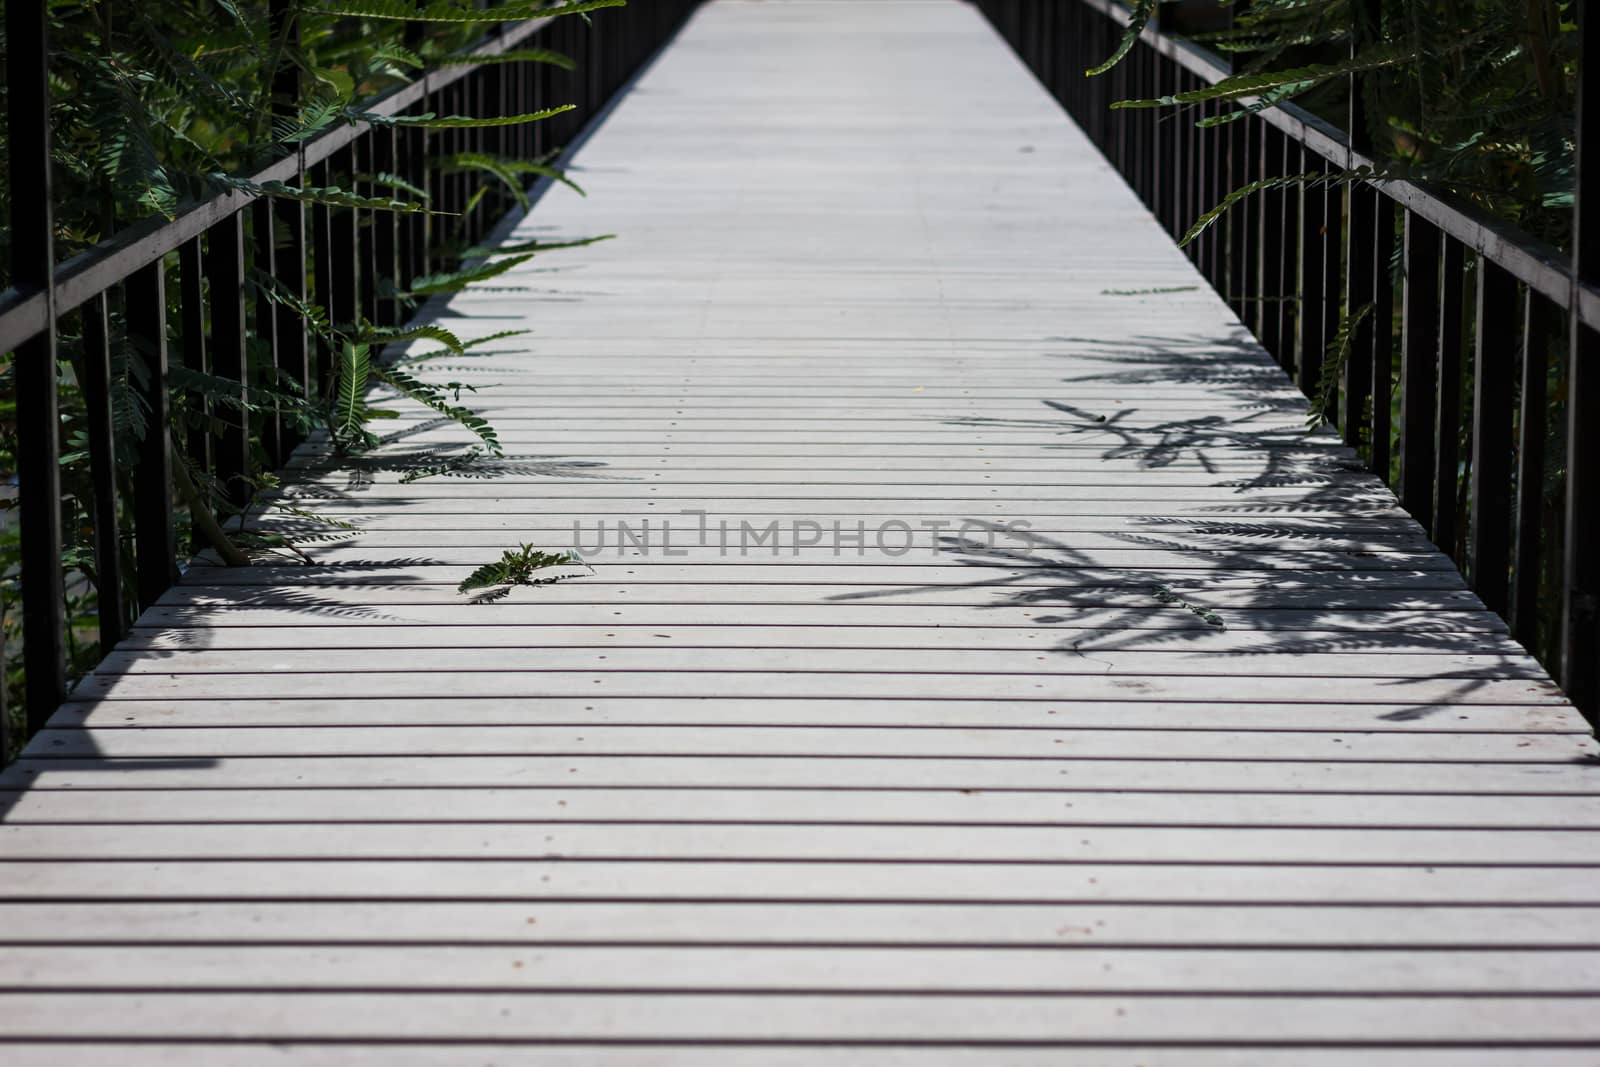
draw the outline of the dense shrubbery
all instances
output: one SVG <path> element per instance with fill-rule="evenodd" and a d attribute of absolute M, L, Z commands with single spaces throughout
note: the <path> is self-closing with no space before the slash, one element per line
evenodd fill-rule
<path fill-rule="evenodd" d="M 464 55 L 464 47 L 503 23 L 622 6 L 624 0 L 513 1 L 483 12 L 467 2 L 392 0 L 171 0 L 144 4 L 109 0 L 48 0 L 56 262 L 93 248 L 140 219 L 173 215 L 221 191 L 240 190 L 366 212 L 432 211 L 426 189 L 391 173 L 346 174 L 323 188 L 256 187 L 247 176 L 339 124 L 356 122 L 447 130 L 532 122 L 568 109 L 558 104 L 535 113 L 487 119 L 456 115 L 377 116 L 366 110 L 374 96 L 412 80 L 423 68 L 470 63 L 525 63 L 574 68 L 574 58 L 531 46 L 484 58 Z M 500 450 L 493 429 L 461 403 L 461 385 L 421 382 L 415 370 L 376 358 L 378 345 L 398 339 L 429 337 L 445 352 L 463 345 L 446 330 L 332 321 L 327 309 L 273 289 L 270 277 L 250 276 L 251 295 L 294 310 L 331 355 L 332 378 L 310 393 L 278 378 L 257 344 L 251 351 L 249 410 L 307 432 L 320 428 L 339 451 L 359 452 L 376 442 L 367 425 L 391 404 L 371 402 L 369 386 L 382 386 L 393 404 L 420 403 L 473 434 L 459 454 L 412 473 L 420 477 Z M 240 495 L 254 499 L 275 485 L 266 457 L 258 453 L 250 486 L 222 485 L 182 450 L 187 439 L 216 429 L 214 411 L 239 408 L 239 383 L 173 366 L 173 427 L 152 426 L 132 386 L 147 373 L 136 346 L 129 344 L 118 299 L 111 299 L 109 321 L 113 354 L 113 398 L 120 468 L 131 469 L 137 442 L 149 434 L 172 432 L 181 503 L 179 557 L 187 558 L 192 518 L 219 535 L 218 523 L 241 511 Z M 93 568 L 93 504 L 82 399 L 76 387 L 83 337 L 76 315 L 58 324 L 64 451 L 62 465 L 69 673 L 80 673 L 100 656 L 93 634 L 99 579 Z M 429 229 L 434 248 L 428 276 L 380 279 L 378 285 L 402 307 L 493 277 L 529 258 L 533 248 L 494 251 L 517 254 L 462 267 L 466 257 L 492 255 L 469 247 L 456 218 L 434 213 Z M 465 211 L 484 210 L 484 194 L 498 188 L 500 203 L 525 202 L 524 184 L 541 176 L 562 179 L 546 159 L 505 159 L 486 152 L 431 153 L 430 173 L 477 171 L 486 180 Z M 0 540 L 0 611 L 8 644 L 7 679 L 13 715 L 21 702 L 15 500 L 7 500 Z M 0 367 L 0 470 L 14 470 L 16 401 L 9 355 Z M 236 533 L 211 539 L 229 560 L 284 540 Z M 0 228 L 0 264 L 9 264 L 9 232 Z M 337 537 L 341 524 L 328 522 L 324 533 Z"/>
<path fill-rule="evenodd" d="M 1193 33 L 1193 40 L 1233 57 L 1236 75 L 1209 88 L 1158 100 L 1127 101 L 1116 106 L 1179 106 L 1207 100 L 1233 100 L 1241 108 L 1208 124 L 1215 125 L 1291 99 L 1343 127 L 1348 123 L 1348 75 L 1360 73 L 1365 128 L 1356 135 L 1370 144 L 1378 173 L 1403 177 L 1456 194 L 1548 241 L 1563 243 L 1570 227 L 1573 180 L 1573 128 L 1577 63 L 1576 0 L 1257 0 L 1236 6 L 1232 27 Z M 1116 59 L 1155 13 L 1161 0 L 1135 0 L 1131 28 Z"/>

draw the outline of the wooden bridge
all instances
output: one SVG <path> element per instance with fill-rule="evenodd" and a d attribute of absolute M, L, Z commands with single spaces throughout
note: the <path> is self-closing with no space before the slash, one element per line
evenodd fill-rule
<path fill-rule="evenodd" d="M 1588 725 L 1376 479 L 1331 432 L 1306 432 L 1306 400 L 978 12 L 957 0 L 715 0 L 646 69 L 572 160 L 589 198 L 553 189 L 511 239 L 618 233 L 617 240 L 532 263 L 438 310 L 463 337 L 534 330 L 454 366 L 508 447 L 495 477 L 400 480 L 393 461 L 460 438 L 427 420 L 399 421 L 373 461 L 338 468 L 314 442 L 297 452 L 291 492 L 309 509 L 360 524 L 353 540 L 308 549 L 313 565 L 191 568 L 10 767 L 0 846 L 0 1059 L 9 1064 L 763 1064 L 1593 1064 L 1600 1035 L 1600 771 Z M 479 604 L 455 591 L 468 570 L 520 542 L 582 549 L 593 571 Z"/>

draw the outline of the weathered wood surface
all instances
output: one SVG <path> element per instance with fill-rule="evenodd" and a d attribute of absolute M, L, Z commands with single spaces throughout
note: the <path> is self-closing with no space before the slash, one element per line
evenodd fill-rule
<path fill-rule="evenodd" d="M 210 1064 L 909 1065 L 1593 1064 L 1600 1035 L 1600 771 L 1588 727 L 1413 523 L 1331 434 L 1303 432 L 1305 403 L 977 14 L 954 0 L 717 0 L 702 11 L 572 162 L 591 198 L 554 190 L 513 239 L 618 232 L 618 240 L 532 263 L 440 312 L 465 337 L 530 328 L 474 357 L 435 360 L 496 422 L 509 454 L 473 473 L 401 482 L 405 466 L 464 445 L 459 431 L 408 415 L 378 456 L 339 467 L 315 441 L 294 458 L 296 504 L 361 525 L 351 539 L 306 545 L 312 564 L 191 569 L 6 773 L 0 858 L 0 1059 L 9 1064 Z M 473 567 L 519 541 L 585 548 L 594 573 L 474 605 L 452 588 Z"/>

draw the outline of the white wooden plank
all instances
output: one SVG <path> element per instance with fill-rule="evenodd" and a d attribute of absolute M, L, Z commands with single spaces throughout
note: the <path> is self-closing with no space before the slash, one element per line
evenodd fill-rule
<path fill-rule="evenodd" d="M 827 699 L 923 699 L 1179 700 L 1332 701 L 1391 705 L 1403 701 L 1418 715 L 1457 704 L 1540 704 L 1566 706 L 1566 698 L 1551 681 L 1475 669 L 1457 674 L 1394 678 L 1329 675 L 1324 677 L 1155 674 L 1047 674 L 1040 670 L 1009 674 L 896 672 L 891 669 L 844 671 L 811 661 L 802 665 L 739 670 L 730 655 L 723 667 L 628 671 L 609 666 L 538 671 L 433 672 L 377 671 L 356 674 L 274 673 L 269 685 L 264 675 L 226 674 L 131 673 L 85 677 L 72 691 L 76 699 L 166 700 L 185 696 L 218 699 L 317 697 L 340 693 L 367 698 L 467 697 L 560 698 L 589 694 L 683 699 L 710 692 L 726 697 L 788 696 Z"/>
<path fill-rule="evenodd" d="M 1216 1043 L 1220 1039 L 1298 1044 L 1419 1042 L 1441 1045 L 1559 1042 L 1570 1045 L 1600 1040 L 1590 997 L 1399 997 L 1341 999 L 1335 1012 L 1327 998 L 1274 997 L 1267 1012 L 1258 996 L 1209 997 L 838 996 L 540 994 L 310 994 L 188 993 L 165 996 L 136 993 L 96 994 L 88 1012 L 83 998 L 61 993 L 0 993 L 0 1014 L 9 1020 L 16 1039 L 64 1031 L 82 1038 L 222 1038 L 262 1040 L 417 1040 L 458 1038 L 562 1041 L 799 1042 L 919 1044 L 1012 1042 L 1083 1045 L 1161 1041 L 1182 1044 Z"/>
<path fill-rule="evenodd" d="M 519 902 L 531 905 L 544 901 L 807 901 L 954 902 L 1007 906 L 1012 902 L 1057 905 L 1108 902 L 1178 904 L 1283 905 L 1380 904 L 1600 906 L 1600 888 L 1591 868 L 1571 867 L 1266 865 L 1034 864 L 819 862 L 622 862 L 435 860 L 168 860 L 107 863 L 37 863 L 9 865 L 0 887 L 0 901 L 230 900 Z"/>
<path fill-rule="evenodd" d="M 389 788 L 379 790 L 292 788 L 217 788 L 121 790 L 113 797 L 96 788 L 39 788 L 1 797 L 7 824 L 419 822 L 515 823 L 640 821 L 932 825 L 1398 827 L 1417 828 L 1527 828 L 1600 830 L 1600 797 L 1407 795 L 1401 805 L 1393 795 L 1120 791 L 1113 793 L 1058 791 L 1015 792 L 947 789 L 749 789 L 639 788 L 529 789 L 481 787 Z"/>
<path fill-rule="evenodd" d="M 533 949 L 545 945 L 778 945 L 1120 947 L 1230 946 L 1367 949 L 1502 948 L 1510 950 L 1600 945 L 1600 907 L 1287 905 L 1270 908 L 1220 905 L 1062 904 L 856 903 L 574 902 L 541 900 L 536 902 L 297 902 L 69 903 L 0 904 L 0 921 L 11 944 L 43 945 L 74 939 L 133 946 L 163 944 L 492 945 Z"/>
<path fill-rule="evenodd" d="M 19 1067 L 58 1067 L 63 1061 L 86 1067 L 125 1067 L 129 1064 L 158 1064 L 164 1067 L 210 1067 L 222 1061 L 238 1067 L 280 1066 L 289 1055 L 329 1067 L 434 1067 L 462 1062 L 463 1056 L 477 1056 L 497 1067 L 843 1067 L 860 1063 L 864 1055 L 889 1067 L 1222 1067 L 1256 1067 L 1263 1061 L 1261 1048 L 1095 1046 L 1026 1048 L 937 1046 L 920 1048 L 877 1045 L 871 1047 L 652 1045 L 641 1046 L 477 1043 L 317 1044 L 274 1042 L 270 1048 L 239 1044 L 142 1042 L 136 1046 L 63 1042 L 43 1044 L 25 1042 L 5 1045 L 8 1062 Z M 1506 1048 L 1279 1048 L 1271 1049 L 1272 1063 L 1292 1067 L 1497 1067 L 1505 1061 Z M 1583 1049 L 1539 1047 L 1538 1062 L 1554 1067 L 1593 1067 L 1593 1055 Z"/>
<path fill-rule="evenodd" d="M 57 990 L 159 990 L 164 993 L 216 990 L 486 992 L 579 990 L 636 994 L 729 991 L 748 993 L 886 994 L 1169 995 L 1248 994 L 1270 989 L 1278 996 L 1512 993 L 1578 995 L 1600 990 L 1600 950 L 1315 949 L 1273 950 L 1046 948 L 611 946 L 148 946 L 95 946 L 10 947 L 0 955 L 0 989 L 30 984 Z"/>
<path fill-rule="evenodd" d="M 1157 785 L 1171 791 L 1298 792 L 1407 795 L 1421 793 L 1468 795 L 1523 794 L 1588 796 L 1594 791 L 1590 765 L 1571 760 L 1549 763 L 1366 762 L 1356 766 L 1336 761 L 1100 759 L 986 760 L 968 758 L 724 757 L 713 759 L 575 754 L 560 756 L 390 756 L 301 758 L 288 767 L 270 758 L 197 757 L 177 759 L 46 758 L 28 753 L 0 775 L 0 784 L 17 787 L 38 783 L 54 788 L 321 787 L 333 788 L 414 786 L 500 787 L 879 788 L 1141 790 Z"/>
<path fill-rule="evenodd" d="M 373 698 L 208 700 L 201 698 L 154 701 L 109 700 L 65 705 L 53 723 L 54 728 L 98 727 L 311 726 L 603 726 L 608 725 L 882 727 L 1176 731 L 1201 730 L 1343 733 L 1559 733 L 1588 736 L 1591 728 L 1575 709 L 1567 705 L 1416 705 L 1295 702 L 1100 701 L 908 699 L 862 702 L 848 699 L 690 697 L 681 699 L 585 697 L 524 701 L 513 698 L 415 698 L 401 702 Z"/>
<path fill-rule="evenodd" d="M 895 756 L 900 758 L 1269 760 L 1304 759 L 1329 762 L 1408 761 L 1546 763 L 1589 758 L 1596 754 L 1592 737 L 1576 732 L 1483 733 L 1319 732 L 1304 731 L 995 729 L 973 724 L 950 728 L 737 725 L 716 728 L 701 724 L 678 727 L 596 724 L 568 726 L 317 726 L 286 732 L 251 726 L 55 729 L 42 734 L 34 753 L 39 757 L 149 759 L 413 755 L 643 755 L 712 758 L 727 756 Z"/>
<path fill-rule="evenodd" d="M 617 605 L 567 602 L 557 616 L 541 604 L 512 599 L 495 604 L 491 614 L 476 604 L 411 605 L 390 612 L 347 615 L 274 607 L 227 606 L 155 607 L 146 611 L 128 639 L 132 648 L 144 643 L 224 642 L 224 634 L 196 635 L 191 630 L 306 631 L 305 637 L 325 648 L 367 640 L 388 646 L 407 640 L 404 631 L 426 632 L 434 645 L 450 644 L 458 631 L 488 634 L 520 634 L 529 642 L 583 641 L 590 632 L 667 631 L 703 627 L 824 626 L 833 630 L 906 627 L 959 629 L 1051 627 L 1053 632 L 1072 631 L 1071 639 L 1122 641 L 1131 649 L 1146 641 L 1164 648 L 1183 639 L 1166 634 L 1199 631 L 1213 641 L 1245 643 L 1258 633 L 1286 642 L 1355 642 L 1370 632 L 1373 641 L 1406 640 L 1442 646 L 1484 638 L 1487 648 L 1498 649 L 1506 628 L 1502 619 L 1489 611 L 1343 610 L 1327 613 L 1289 609 L 1237 609 L 1229 612 L 1224 633 L 1191 613 L 1154 605 L 1143 609 L 1103 610 L 991 605 L 981 612 L 944 604 L 907 605 L 856 599 L 828 603 L 731 601 L 719 590 L 696 590 L 695 600 L 668 604 Z M 343 628 L 359 631 L 342 638 L 333 632 Z"/>
<path fill-rule="evenodd" d="M 301 628 L 293 611 L 278 612 L 278 625 L 247 625 L 237 610 L 218 619 L 227 624 L 207 627 L 137 628 L 117 647 L 124 652 L 221 650 L 448 649 L 458 650 L 667 647 L 736 647 L 1044 650 L 1173 653 L 1189 661 L 1212 655 L 1407 655 L 1467 653 L 1513 659 L 1527 655 L 1521 646 L 1504 634 L 1472 630 L 1412 633 L 1386 629 L 1317 630 L 1215 629 L 1196 616 L 1192 627 L 1146 628 L 1125 632 L 1052 623 L 1028 629 L 1026 619 L 980 627 L 929 623 L 924 613 L 919 625 L 895 625 L 879 611 L 857 625 L 784 625 L 775 611 L 770 622 L 690 624 L 604 621 L 580 626 L 564 611 L 562 623 L 475 625 L 485 615 L 463 616 L 464 625 L 379 624 L 366 627 L 332 625 Z M 257 617 L 274 621 L 268 612 Z M 839 611 L 826 609 L 835 620 Z"/>
<path fill-rule="evenodd" d="M 1600 824 L 1587 728 L 1332 431 L 1305 432 L 1303 399 L 972 8 L 944 0 L 715 0 L 576 157 L 592 199 L 554 190 L 511 239 L 617 231 L 620 239 L 511 271 L 507 286 L 429 308 L 467 338 L 526 323 L 538 332 L 415 368 L 472 384 L 509 450 L 478 478 L 401 479 L 432 448 L 459 452 L 472 438 L 415 411 L 393 420 L 377 453 L 336 471 L 320 434 L 295 457 L 290 499 L 366 528 L 269 567 L 195 566 L 0 780 L 0 1007 L 6 1063 L 255 1063 L 826 1064 L 1454 1064 L 1593 1060 Z M 686 557 L 595 552 L 595 574 L 474 606 L 454 591 L 465 572 L 518 541 L 562 550 L 601 522 L 678 519 L 681 508 L 782 531 L 777 558 L 705 544 Z M 795 523 L 915 527 L 914 553 L 796 551 Z M 975 548 L 933 556 L 937 522 L 1029 520 L 1041 541 L 1015 556 Z M 1224 617 L 1226 631 L 1155 595 L 1158 586 Z"/>
<path fill-rule="evenodd" d="M 1543 866 L 1565 864 L 1592 869 L 1600 865 L 1600 832 L 1581 830 L 1278 829 L 1274 828 L 925 826 L 676 824 L 544 824 L 363 824 L 359 833 L 329 824 L 271 825 L 0 825 L 0 844 L 13 860 L 105 861 L 187 859 L 372 859 L 541 860 L 840 861 L 891 863 L 1192 864 L 1413 864 Z"/>
<path fill-rule="evenodd" d="M 1434 681 L 1467 680 L 1543 679 L 1543 670 L 1527 654 L 1395 653 L 1354 657 L 1337 653 L 1303 652 L 1269 655 L 1194 649 L 1186 653 L 1128 651 L 1116 648 L 1074 648 L 1065 642 L 1031 648 L 925 647 L 913 641 L 881 647 L 842 647 L 823 641 L 732 648 L 697 643 L 508 649 L 376 649 L 356 658 L 341 650 L 145 650 L 110 653 L 97 670 L 103 676 L 150 674 L 325 674 L 329 677 L 363 673 L 618 672 L 773 672 L 969 674 L 1021 674 L 1052 678 L 1081 675 L 1102 677 L 1195 676 L 1330 678 L 1399 678 L 1409 687 Z"/>

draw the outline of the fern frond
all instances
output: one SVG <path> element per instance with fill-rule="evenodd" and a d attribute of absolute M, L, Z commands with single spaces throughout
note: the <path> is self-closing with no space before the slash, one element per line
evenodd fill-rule
<path fill-rule="evenodd" d="M 439 116 L 431 112 L 418 115 L 384 115 L 350 109 L 345 113 L 353 121 L 364 122 L 375 126 L 438 129 L 487 128 L 524 124 L 541 121 L 575 109 L 576 105 L 569 104 L 516 115 L 493 117 L 477 117 L 457 115 Z"/>
<path fill-rule="evenodd" d="M 460 257 L 469 259 L 495 255 L 536 254 L 550 251 L 583 247 L 615 238 L 615 234 L 605 234 L 594 237 L 561 242 L 550 242 L 532 241 L 494 247 L 477 246 L 465 249 L 459 252 Z"/>
<path fill-rule="evenodd" d="M 484 10 L 465 8 L 449 2 L 432 3 L 420 8 L 408 0 L 331 0 L 327 5 L 313 10 L 318 14 L 395 21 L 456 24 L 479 23 L 501 23 L 585 13 L 601 9 L 625 6 L 626 0 L 576 0 L 563 4 L 508 4 Z"/>
<path fill-rule="evenodd" d="M 571 575 L 535 577 L 537 571 L 564 566 L 589 566 L 572 553 L 549 553 L 535 549 L 531 544 L 522 544 L 518 549 L 506 550 L 500 559 L 478 567 L 457 586 L 458 592 L 464 593 L 500 586 L 532 585 L 545 584 L 577 576 Z"/>
<path fill-rule="evenodd" d="M 1307 429 L 1314 429 L 1326 420 L 1331 421 L 1338 388 L 1346 365 L 1352 352 L 1355 333 L 1372 309 L 1371 303 L 1362 305 L 1353 315 L 1347 313 L 1342 315 L 1335 336 L 1327 346 L 1318 383 L 1312 399 L 1306 421 Z"/>
<path fill-rule="evenodd" d="M 455 55 L 443 57 L 438 61 L 440 66 L 489 64 L 523 62 L 551 64 L 565 70 L 575 70 L 577 65 L 573 58 L 562 53 L 547 49 L 518 49 L 490 55 Z"/>
<path fill-rule="evenodd" d="M 533 254 L 529 253 L 505 259 L 487 262 L 455 272 L 426 275 L 413 279 L 405 296 L 415 296 L 458 291 L 473 283 L 492 278 L 509 271 L 533 258 Z"/>
<path fill-rule="evenodd" d="M 371 435 L 365 427 L 370 415 L 366 397 L 372 372 L 369 348 L 347 340 L 340 348 L 335 357 L 335 381 L 333 391 L 334 401 L 329 426 L 336 445 L 342 448 L 370 444 Z"/>
<path fill-rule="evenodd" d="M 504 449 L 493 427 L 486 419 L 469 409 L 451 402 L 441 388 L 422 382 L 395 366 L 372 366 L 371 375 L 413 401 L 430 408 L 476 435 L 493 454 L 500 455 Z"/>
<path fill-rule="evenodd" d="M 1127 55 L 1137 41 L 1158 7 L 1159 0 L 1133 0 L 1129 21 L 1112 55 L 1100 64 L 1087 70 L 1085 76 L 1093 76 L 1101 74 L 1111 69 Z"/>
<path fill-rule="evenodd" d="M 1151 108 L 1183 104 L 1230 100 L 1259 95 L 1268 91 L 1299 83 L 1318 84 L 1335 78 L 1397 66 L 1415 60 L 1416 52 L 1407 46 L 1380 45 L 1348 60 L 1331 64 L 1314 64 L 1283 71 L 1234 75 L 1209 86 L 1162 97 L 1117 101 L 1110 104 L 1113 109 Z"/>
<path fill-rule="evenodd" d="M 351 337 L 357 344 L 378 345 L 403 342 L 420 339 L 429 339 L 445 345 L 447 350 L 457 353 L 465 353 L 465 345 L 450 331 L 434 324 L 421 324 L 404 327 L 384 327 L 365 323 Z"/>

